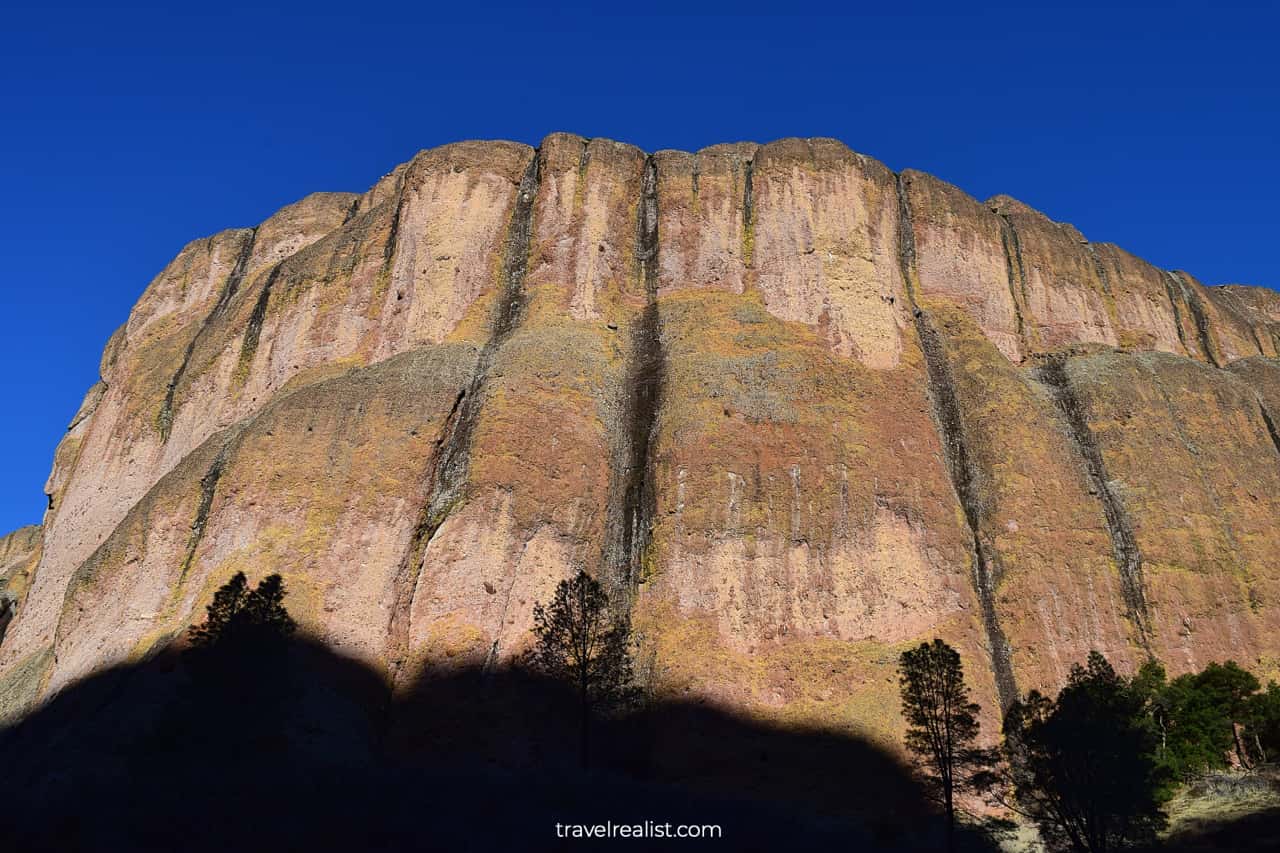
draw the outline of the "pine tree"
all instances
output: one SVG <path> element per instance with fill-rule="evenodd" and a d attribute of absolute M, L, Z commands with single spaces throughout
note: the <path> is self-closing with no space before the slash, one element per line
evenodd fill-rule
<path fill-rule="evenodd" d="M 1250 751 L 1241 736 L 1242 725 L 1249 716 L 1249 700 L 1261 687 L 1256 677 L 1231 660 L 1221 664 L 1211 662 L 1199 673 L 1194 676 L 1195 687 L 1216 711 L 1220 721 L 1220 726 L 1229 736 L 1230 747 L 1241 765 L 1247 768 L 1253 766 Z"/>
<path fill-rule="evenodd" d="M 288 640 L 297 627 L 284 606 L 286 590 L 281 576 L 272 574 L 250 590 L 245 574 L 239 571 L 215 593 L 204 622 L 189 629 L 189 647 L 184 656 L 189 677 L 182 692 L 182 713 L 168 722 L 167 737 L 180 742 L 202 744 L 204 749 L 219 756 L 219 767 L 224 770 L 236 762 L 281 749 L 287 741 L 291 713 L 287 709 L 296 692 Z"/>
<path fill-rule="evenodd" d="M 1167 820 L 1159 805 L 1160 777 L 1155 758 L 1159 737 L 1145 707 L 1144 685 L 1136 686 L 1118 675 L 1101 654 L 1092 651 L 1085 666 L 1076 665 L 1055 701 L 1034 690 L 1007 713 L 1005 729 L 1017 791 L 1014 809 L 1037 823 L 1042 837 L 1051 848 L 1067 847 L 1085 853 L 1099 853 L 1152 843 Z"/>
<path fill-rule="evenodd" d="M 588 766 L 590 721 L 592 716 L 603 711 L 620 709 L 637 697 L 631 653 L 631 631 L 629 619 L 611 612 L 607 595 L 599 583 L 581 570 L 571 579 L 560 581 L 549 605 L 536 604 L 534 611 L 535 644 L 525 655 L 525 663 L 535 671 L 571 686 L 575 691 L 579 702 L 582 767 Z"/>
<path fill-rule="evenodd" d="M 213 600 L 206 608 L 206 618 L 203 624 L 192 626 L 189 631 L 190 646 L 194 649 L 203 650 L 215 647 L 226 633 L 230 632 L 245 604 L 248 594 L 247 578 L 243 572 L 237 572 L 229 581 L 216 591 Z"/>
<path fill-rule="evenodd" d="M 244 619 L 256 634 L 270 638 L 285 638 L 292 635 L 296 629 L 296 623 L 289 615 L 284 605 L 285 589 L 282 577 L 278 574 L 272 574 L 263 579 L 248 597 L 244 609 Z"/>
<path fill-rule="evenodd" d="M 970 701 L 959 653 L 939 638 L 903 653 L 900 658 L 899 671 L 902 711 L 908 725 L 904 743 L 921 763 L 945 812 L 948 850 L 955 850 L 955 793 L 976 782 L 982 772 L 995 762 L 995 753 L 975 746 L 980 730 L 978 718 L 980 706 Z"/>
<path fill-rule="evenodd" d="M 275 573 L 260 581 L 257 587 L 250 592 L 244 572 L 238 572 L 215 593 L 213 601 L 207 606 L 205 622 L 189 630 L 190 647 L 197 658 L 207 658 L 218 652 L 220 657 L 234 655 L 251 648 L 262 650 L 269 646 L 277 646 L 295 631 L 296 625 L 284 606 L 285 587 L 281 576 Z"/>
<path fill-rule="evenodd" d="M 1234 662 L 1210 663 L 1199 673 L 1187 673 L 1167 682 L 1163 667 L 1153 659 L 1144 664 L 1132 682 L 1132 687 L 1144 700 L 1147 712 L 1159 735 L 1155 756 L 1170 785 L 1164 793 L 1172 793 L 1172 785 L 1191 779 L 1209 769 L 1226 766 L 1232 754 L 1246 767 L 1264 756 L 1263 742 L 1258 733 L 1257 710 L 1259 681 Z"/>

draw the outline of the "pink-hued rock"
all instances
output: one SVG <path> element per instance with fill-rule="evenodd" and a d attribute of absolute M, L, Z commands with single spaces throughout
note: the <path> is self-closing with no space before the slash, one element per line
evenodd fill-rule
<path fill-rule="evenodd" d="M 603 139 L 588 140 L 568 134 L 553 134 L 541 143 L 542 171 L 540 190 L 533 214 L 533 232 L 527 278 L 530 289 L 560 291 L 567 316 L 576 321 L 595 321 L 606 317 L 610 302 L 624 295 L 639 300 L 644 293 L 637 281 L 635 249 L 636 218 L 645 156 L 638 148 Z"/>
<path fill-rule="evenodd" d="M 1189 347 L 1186 338 L 1188 331 L 1182 320 L 1181 300 L 1174 301 L 1169 274 L 1111 244 L 1091 244 L 1092 253 L 1097 260 L 1100 277 L 1108 283 L 1115 303 L 1117 336 L 1121 346 L 1132 349 L 1160 351 L 1204 359 L 1193 340 Z"/>
<path fill-rule="evenodd" d="M 1231 318 L 1241 332 L 1248 335 L 1262 355 L 1271 358 L 1280 357 L 1280 294 L 1264 288 L 1239 285 L 1224 285 L 1206 288 L 1207 294 L 1221 314 Z"/>
<path fill-rule="evenodd" d="M 895 178 L 882 164 L 852 152 L 836 140 L 794 140 L 772 142 L 756 151 L 753 174 L 752 259 L 754 279 L 766 308 L 776 317 L 816 327 L 836 354 L 853 357 L 872 368 L 896 368 L 902 356 L 904 335 L 910 322 L 898 251 L 899 208 Z"/>
<path fill-rule="evenodd" d="M 1109 284 L 1100 274 L 1089 244 L 1077 230 L 1070 225 L 1054 222 L 1039 212 L 1007 196 L 997 196 L 987 202 L 987 206 L 1007 223 L 1006 242 L 1011 253 L 1011 269 L 1016 285 L 1015 298 L 1019 297 L 1024 342 L 1035 351 L 1045 352 L 1080 343 L 1098 343 L 1110 346 L 1118 345 L 1110 301 Z"/>
<path fill-rule="evenodd" d="M 955 187 L 925 173 L 906 170 L 900 177 L 910 214 L 919 292 L 915 296 L 920 303 L 937 302 L 959 306 L 974 318 L 981 330 L 1010 361 L 1021 362 L 1028 353 L 1017 285 L 1011 266 L 1011 252 L 1000 217 Z"/>
<path fill-rule="evenodd" d="M 146 657 L 181 636 L 232 573 L 285 575 L 289 608 L 304 632 L 383 672 L 394 690 L 422 672 L 509 665 L 529 643 L 533 607 L 580 567 L 596 574 L 635 621 L 652 688 L 792 724 L 849 729 L 895 744 L 901 731 L 893 669 L 903 648 L 938 635 L 960 649 L 987 723 L 1017 689 L 1054 688 L 1091 648 L 1128 672 L 1153 653 L 1175 673 L 1231 656 L 1266 676 L 1280 675 L 1280 432 L 1280 296 L 1255 287 L 1205 288 L 1187 274 L 1164 271 L 1001 195 L 983 204 L 928 174 L 890 170 L 830 139 L 790 139 L 648 154 L 624 143 L 553 133 L 536 148 L 508 142 L 463 142 L 421 153 L 361 194 L 313 194 L 258 225 L 192 242 L 155 278 L 104 350 L 100 375 L 54 455 L 45 523 L 0 540 L 0 581 L 18 609 L 0 644 L 0 715 L 9 718 L 97 669 Z"/>
<path fill-rule="evenodd" d="M 314 194 L 276 214 L 257 228 L 226 232 L 188 245 L 149 286 L 124 327 L 113 336 L 104 353 L 101 382 L 91 388 L 67 435 L 59 445 L 46 491 L 51 495 L 41 567 L 34 577 L 22 619 L 16 620 L 0 654 L 0 662 L 30 655 L 50 642 L 71 573 L 93 552 L 153 484 L 193 450 L 212 429 L 212 425 L 193 437 L 166 435 L 171 423 L 165 413 L 168 390 L 189 363 L 188 349 L 195 346 L 221 302 L 231 306 L 244 294 L 244 282 L 341 223 L 354 197 L 348 194 Z"/>
<path fill-rule="evenodd" d="M 710 288 L 742 293 L 747 287 L 751 251 L 750 232 L 745 207 L 754 156 L 758 147 L 752 142 L 707 147 L 694 154 L 677 151 L 660 151 L 654 155 L 658 176 L 659 231 L 661 242 L 659 286 L 662 294 L 674 289 Z"/>

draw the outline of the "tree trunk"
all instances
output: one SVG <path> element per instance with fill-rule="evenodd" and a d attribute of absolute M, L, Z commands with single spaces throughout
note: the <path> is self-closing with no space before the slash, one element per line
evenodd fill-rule
<path fill-rule="evenodd" d="M 580 738 L 580 748 L 581 766 L 583 770 L 587 770 L 589 766 L 589 704 L 586 690 L 583 686 L 580 695 L 581 725 Z"/>
<path fill-rule="evenodd" d="M 1239 761 L 1242 767 L 1251 770 L 1252 766 L 1240 736 L 1240 732 L 1242 727 L 1239 723 L 1232 721 L 1232 731 L 1235 742 L 1237 755 Z"/>
<path fill-rule="evenodd" d="M 944 786 L 946 829 L 946 850 L 950 853 L 954 853 L 955 849 L 955 820 L 952 785 L 947 781 Z"/>

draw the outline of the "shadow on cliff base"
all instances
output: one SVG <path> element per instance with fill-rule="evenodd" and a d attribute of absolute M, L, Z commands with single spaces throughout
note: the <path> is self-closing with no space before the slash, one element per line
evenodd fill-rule
<path fill-rule="evenodd" d="M 462 671 L 422 678 L 404 697 L 390 704 L 377 674 L 316 644 L 296 641 L 278 655 L 244 662 L 218 674 L 196 673 L 178 654 L 166 653 L 142 665 L 105 671 L 75 685 L 0 736 L 5 771 L 0 787 L 6 814 L 0 842 L 10 849 L 37 850 L 550 850 L 579 848 L 584 841 L 556 838 L 556 823 L 720 824 L 724 849 L 939 849 L 940 825 L 913 782 L 894 759 L 861 740 L 825 732 L 781 730 L 692 703 L 660 703 L 641 714 L 596 725 L 591 772 L 579 770 L 576 706 L 558 687 L 517 671 Z M 636 849 L 693 842 L 613 839 Z M 967 849 L 985 849 L 978 838 L 965 838 Z"/>

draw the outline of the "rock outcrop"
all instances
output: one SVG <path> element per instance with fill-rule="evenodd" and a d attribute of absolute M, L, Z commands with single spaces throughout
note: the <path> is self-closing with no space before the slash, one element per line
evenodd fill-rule
<path fill-rule="evenodd" d="M 620 143 L 555 133 L 535 149 L 507 142 L 464 142 L 421 153 L 361 194 L 313 194 L 260 224 L 192 242 L 155 278 L 105 349 L 100 376 L 55 454 L 45 523 L 0 540 L 0 575 L 18 609 L 0 647 L 0 700 L 10 716 L 100 668 L 150 657 L 187 627 L 232 572 L 285 575 L 290 609 L 306 633 L 384 673 L 391 690 L 425 672 L 504 665 L 528 643 L 532 606 L 580 566 L 602 577 L 638 625 L 655 690 L 786 723 L 835 726 L 888 742 L 898 740 L 895 657 L 906 645 L 941 635 L 964 653 L 975 690 L 989 715 L 1028 687 L 1056 687 L 1091 648 L 1130 671 L 1152 654 L 1176 673 L 1230 656 L 1267 676 L 1280 669 L 1280 295 L 1256 287 L 1205 287 L 1186 273 L 1164 271 L 1002 195 L 982 204 L 931 175 L 892 171 L 832 140 L 796 139 L 650 154 Z"/>
<path fill-rule="evenodd" d="M 3 640 L 8 627 L 25 598 L 33 572 L 40 556 L 41 530 L 40 526 L 26 526 L 0 538 L 0 644 Z"/>

